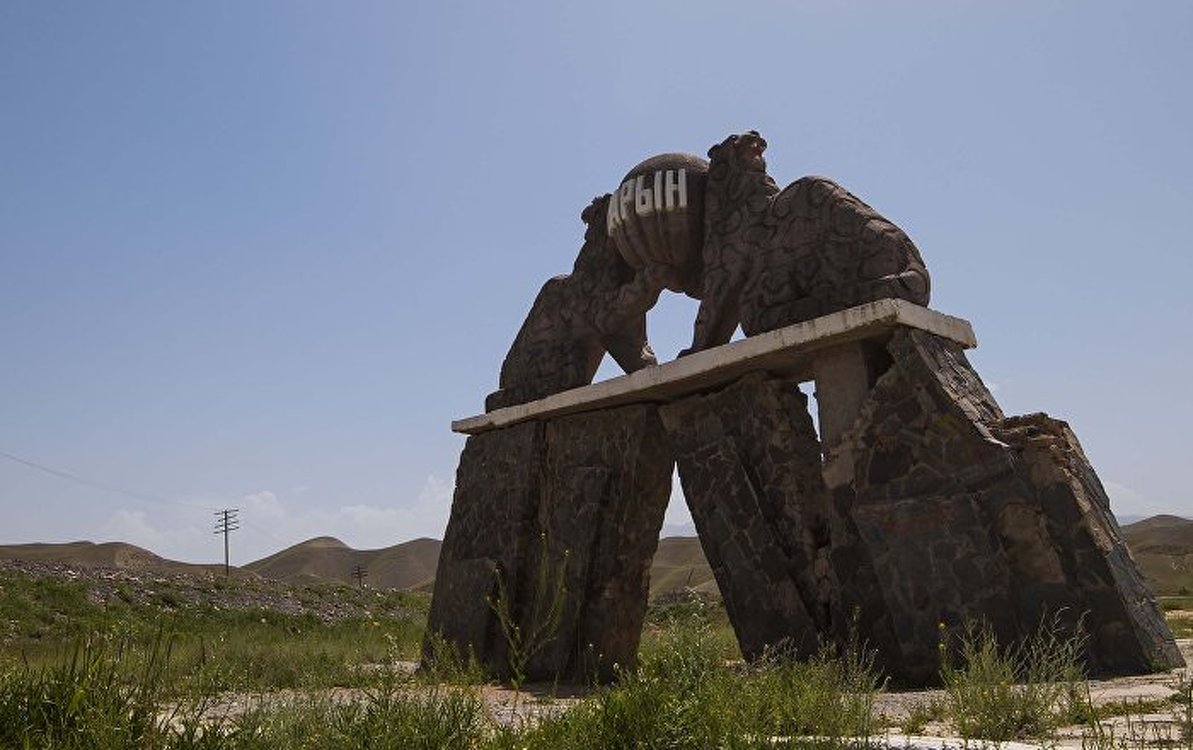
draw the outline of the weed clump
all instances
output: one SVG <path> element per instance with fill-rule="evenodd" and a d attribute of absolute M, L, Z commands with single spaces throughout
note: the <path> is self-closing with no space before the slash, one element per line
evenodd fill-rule
<path fill-rule="evenodd" d="M 148 658 L 142 659 L 135 679 L 128 679 L 127 663 L 133 658 L 129 644 L 122 642 L 114 646 L 105 639 L 85 639 L 60 663 L 35 670 L 9 668 L 0 674 L 0 747 L 49 747 L 67 750 L 104 747 L 151 747 L 158 734 L 157 717 L 162 668 L 168 657 L 168 644 L 160 637 L 150 646 Z"/>
<path fill-rule="evenodd" d="M 966 626 L 955 653 L 944 640 L 942 626 L 941 657 L 941 679 L 945 692 L 945 713 L 961 737 L 1000 741 L 1051 736 L 1058 727 L 1081 720 L 1088 709 L 1078 689 L 1085 684 L 1081 661 L 1087 636 L 1080 630 L 1066 634 L 1057 617 L 1043 621 L 1031 637 L 1005 648 L 999 644 L 988 626 L 971 623 Z"/>
<path fill-rule="evenodd" d="M 799 738 L 799 742 L 830 746 L 847 744 L 849 739 L 871 735 L 870 708 L 880 684 L 867 659 L 855 654 L 838 655 L 827 652 L 809 662 L 797 662 L 778 651 L 750 665 L 726 664 L 724 642 L 715 628 L 701 618 L 672 622 L 653 646 L 643 652 L 638 669 L 621 671 L 615 684 L 600 691 L 583 704 L 516 735 L 507 733 L 505 747 L 544 748 L 613 748 L 636 747 L 693 748 L 726 747 L 771 747 L 778 738 Z"/>

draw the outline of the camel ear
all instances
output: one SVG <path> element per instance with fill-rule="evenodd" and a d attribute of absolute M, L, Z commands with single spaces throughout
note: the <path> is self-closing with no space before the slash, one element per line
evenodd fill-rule
<path fill-rule="evenodd" d="M 607 210 L 607 201 L 611 198 L 611 194 L 607 193 L 603 195 L 595 197 L 592 201 L 589 206 L 584 209 L 581 214 L 581 220 L 586 224 L 590 224 L 594 220 L 600 218 Z"/>
<path fill-rule="evenodd" d="M 733 145 L 738 139 L 738 135 L 730 135 L 722 142 L 713 146 L 708 150 L 707 154 L 710 159 L 716 158 L 717 152 L 721 149 Z"/>

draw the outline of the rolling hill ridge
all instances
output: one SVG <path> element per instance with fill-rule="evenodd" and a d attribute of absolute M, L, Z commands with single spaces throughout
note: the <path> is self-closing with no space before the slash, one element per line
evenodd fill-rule
<path fill-rule="evenodd" d="M 324 536 L 311 539 L 235 569 L 237 575 L 253 575 L 294 583 L 338 582 L 357 583 L 352 571 L 358 566 L 366 572 L 364 582 L 375 588 L 431 590 L 442 542 L 424 537 L 381 549 L 357 550 L 332 537 Z M 1193 592 L 1193 520 L 1171 515 L 1160 515 L 1122 526 L 1123 536 L 1153 591 L 1157 595 L 1186 595 Z M 75 542 L 63 544 L 0 545 L 0 558 L 57 563 L 75 566 L 125 569 L 147 573 L 203 575 L 223 573 L 223 566 L 184 563 L 165 559 L 147 550 L 121 542 Z M 651 597 L 687 588 L 717 594 L 716 584 L 697 537 L 670 537 L 661 539 L 651 567 Z"/>

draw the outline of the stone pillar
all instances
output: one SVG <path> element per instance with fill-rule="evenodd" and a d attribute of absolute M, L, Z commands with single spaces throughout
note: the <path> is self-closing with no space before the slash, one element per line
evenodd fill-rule
<path fill-rule="evenodd" d="M 706 556 L 711 564 L 743 654 L 754 659 L 768 647 L 787 647 L 804 656 L 815 652 L 828 612 L 826 497 L 820 474 L 820 449 L 804 398 L 795 383 L 755 373 L 715 393 L 687 397 L 660 408 L 660 415 L 676 452 L 680 479 Z"/>
<path fill-rule="evenodd" d="M 498 676 L 508 676 L 511 655 L 495 609 L 500 579 L 508 613 L 524 634 L 540 633 L 528 647 L 525 675 L 532 679 L 612 677 L 612 664 L 634 665 L 649 591 L 649 571 L 670 492 L 673 461 L 654 406 L 634 405 L 516 425 L 470 437 L 460 460 L 452 512 L 440 558 L 424 653 L 431 658 L 435 637 L 478 660 Z M 558 591 L 561 595 L 558 622 L 554 628 L 541 628 Z"/>
<path fill-rule="evenodd" d="M 1073 631 L 1081 620 L 1089 634 L 1088 665 L 1096 673 L 1138 673 L 1182 663 L 1158 608 L 1130 560 L 1107 511 L 1104 493 L 1066 425 L 1044 417 L 1006 419 L 957 344 L 918 330 L 899 329 L 888 346 L 894 363 L 872 388 L 855 427 L 829 456 L 825 471 L 833 497 L 833 558 L 839 593 L 834 621 L 842 622 L 851 610 L 867 610 L 860 635 L 879 648 L 879 664 L 897 680 L 910 683 L 930 682 L 937 672 L 938 623 L 957 630 L 968 621 L 985 621 L 1003 644 L 1030 636 L 1044 617 L 1057 618 L 1062 627 Z"/>
<path fill-rule="evenodd" d="M 562 417 L 547 422 L 545 487 L 539 511 L 539 525 L 548 548 L 548 563 L 563 568 L 566 597 L 556 634 L 530 662 L 529 674 L 536 678 L 612 679 L 614 663 L 626 668 L 634 666 L 649 595 L 649 571 L 670 496 L 674 462 L 655 407 L 639 405 Z"/>
<path fill-rule="evenodd" d="M 1109 498 L 1068 424 L 1041 414 L 1003 419 L 991 430 L 1015 455 L 1016 486 L 1029 491 L 1008 491 L 1005 503 L 995 505 L 999 538 L 1014 577 L 1012 589 L 1018 609 L 1028 617 L 1037 619 L 1063 606 L 1072 617 L 1081 617 L 1089 638 L 1089 667 L 1094 674 L 1123 674 L 1179 666 L 1183 662 L 1166 622 L 1127 548 L 1109 506 Z"/>
<path fill-rule="evenodd" d="M 428 620 L 428 637 L 423 654 L 432 657 L 433 633 L 462 657 L 473 656 L 484 664 L 503 665 L 505 661 L 505 644 L 489 602 L 497 596 L 496 583 L 498 574 L 506 576 L 507 585 L 518 587 L 534 557 L 538 536 L 537 514 L 542 488 L 546 442 L 543 422 L 526 422 L 510 427 L 469 437 L 459 463 L 452 509 L 437 567 L 435 587 Z"/>

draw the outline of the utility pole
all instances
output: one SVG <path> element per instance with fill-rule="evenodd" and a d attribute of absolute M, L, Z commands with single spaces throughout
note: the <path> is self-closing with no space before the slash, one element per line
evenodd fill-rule
<path fill-rule="evenodd" d="M 239 509 L 225 509 L 223 510 L 214 512 L 217 518 L 214 534 L 223 534 L 224 538 L 225 566 L 225 577 L 229 576 L 230 569 L 229 560 L 229 533 L 239 528 L 239 523 L 236 515 Z"/>
<path fill-rule="evenodd" d="M 368 571 L 358 564 L 353 567 L 352 574 L 357 580 L 359 588 L 363 589 L 363 579 L 368 576 Z"/>

